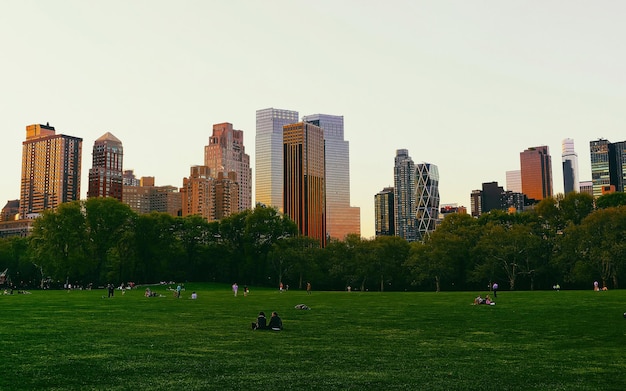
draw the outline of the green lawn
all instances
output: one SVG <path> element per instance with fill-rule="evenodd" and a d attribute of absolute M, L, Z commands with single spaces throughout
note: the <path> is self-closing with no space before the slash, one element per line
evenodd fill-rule
<path fill-rule="evenodd" d="M 0 353 L 0 390 L 375 390 L 626 390 L 626 289 L 605 292 L 581 291 L 499 292 L 496 306 L 470 305 L 477 292 L 427 293 L 307 292 L 291 290 L 283 293 L 251 287 L 251 295 L 234 297 L 228 285 L 189 284 L 181 299 L 176 299 L 162 287 L 155 288 L 166 297 L 145 299 L 142 288 L 108 299 L 104 290 L 82 291 L 34 291 L 28 295 L 0 296 Z M 249 326 L 261 309 L 268 314 L 275 310 L 281 315 L 285 328 L 283 332 L 252 331 Z M 292 308 L 300 302 L 312 307 L 309 312 Z M 198 291 L 198 300 L 189 300 L 192 290 Z"/>

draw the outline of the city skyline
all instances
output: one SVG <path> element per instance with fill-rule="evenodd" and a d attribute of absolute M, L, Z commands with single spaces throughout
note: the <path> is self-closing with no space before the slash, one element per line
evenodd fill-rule
<path fill-rule="evenodd" d="M 222 4 L 153 2 L 149 5 L 116 1 L 98 3 L 27 1 L 7 4 L 0 30 L 4 35 L 17 37 L 5 43 L 1 125 L 3 132 L 0 183 L 0 203 L 19 198 L 21 149 L 25 125 L 49 123 L 65 134 L 83 138 L 81 198 L 86 199 L 90 147 L 99 136 L 109 131 L 124 142 L 124 169 L 133 169 L 137 177 L 154 176 L 157 185 L 181 186 L 191 166 L 202 164 L 203 149 L 214 124 L 228 122 L 243 130 L 254 173 L 255 111 L 268 107 L 295 108 L 301 113 L 333 113 L 344 117 L 345 140 L 350 141 L 350 204 L 361 209 L 361 235 L 374 237 L 374 196 L 383 188 L 393 185 L 393 158 L 397 149 L 408 149 L 416 164 L 427 161 L 438 166 L 441 203 L 470 207 L 470 193 L 487 182 L 505 183 L 506 171 L 519 170 L 519 151 L 543 144 L 552 150 L 554 195 L 563 192 L 562 170 L 557 153 L 564 138 L 574 139 L 581 183 L 591 180 L 589 142 L 601 138 L 616 142 L 624 141 L 626 81 L 622 71 L 626 61 L 617 38 L 626 32 L 620 18 L 626 8 L 622 3 L 584 4 L 556 1 L 541 5 L 483 2 L 399 2 L 365 4 L 358 1 L 301 3 L 277 1 L 271 5 L 235 1 Z M 299 28 L 302 16 L 323 22 L 324 28 L 313 31 Z M 288 58 L 314 52 L 317 61 L 291 63 Z"/>

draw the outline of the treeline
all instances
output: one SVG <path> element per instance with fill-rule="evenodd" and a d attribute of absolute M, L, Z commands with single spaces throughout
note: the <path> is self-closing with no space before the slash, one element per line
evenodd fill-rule
<path fill-rule="evenodd" d="M 303 290 L 309 280 L 315 289 L 338 290 L 400 291 L 411 290 L 484 290 L 490 283 L 499 282 L 501 289 L 550 289 L 557 283 L 563 288 L 590 289 L 594 280 L 611 289 L 617 288 L 626 271 L 626 193 L 607 194 L 595 200 L 587 194 L 572 193 L 543 200 L 532 211 L 510 214 L 498 211 L 487 213 L 476 219 L 468 215 L 454 214 L 448 216 L 424 243 L 410 243 L 398 237 L 379 237 L 368 241 L 353 234 L 343 241 L 331 241 L 322 249 L 317 241 L 299 235 L 295 223 L 274 209 L 260 206 L 211 223 L 197 216 L 175 217 L 161 213 L 138 215 L 118 200 L 97 198 L 63 204 L 55 211 L 48 211 L 35 221 L 32 234 L 26 238 L 9 238 L 0 240 L 0 272 L 8 267 L 10 283 L 19 288 L 58 287 L 67 282 L 78 286 L 117 284 L 124 282 L 151 283 L 162 281 L 203 281 L 277 287 L 280 282 Z"/>

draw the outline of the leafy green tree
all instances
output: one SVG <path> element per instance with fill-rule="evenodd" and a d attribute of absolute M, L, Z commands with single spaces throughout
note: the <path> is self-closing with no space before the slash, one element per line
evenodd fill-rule
<path fill-rule="evenodd" d="M 177 259 L 180 249 L 177 240 L 176 225 L 175 218 L 169 214 L 153 212 L 152 213 L 139 215 L 136 219 L 135 225 L 134 246 L 134 250 L 136 261 L 133 266 L 134 269 L 132 273 L 139 282 L 150 283 L 167 280 L 184 279 L 184 274 L 177 270 L 172 260 Z"/>
<path fill-rule="evenodd" d="M 380 236 L 371 241 L 363 241 L 365 259 L 369 259 L 372 275 L 377 276 L 379 284 L 379 289 L 382 293 L 385 289 L 385 284 L 397 284 L 399 290 L 403 281 L 400 277 L 402 273 L 401 271 L 403 266 L 407 260 L 410 248 L 409 243 L 404 239 L 397 236 Z"/>
<path fill-rule="evenodd" d="M 611 281 L 613 288 L 618 288 L 618 277 L 625 268 L 626 252 L 626 206 L 599 209 L 591 214 L 581 222 L 580 226 L 575 230 L 576 246 L 576 257 L 584 264 L 576 266 L 594 274 L 586 276 L 591 279 L 592 275 L 599 276 L 605 287 Z"/>
<path fill-rule="evenodd" d="M 133 220 L 136 215 L 129 206 L 112 197 L 105 198 L 88 198 L 84 204 L 86 215 L 87 234 L 89 242 L 90 263 L 96 281 L 109 282 L 120 277 L 120 268 L 125 259 L 123 249 L 117 248 L 125 236 L 125 232 L 133 230 Z M 118 255 L 112 257 L 112 253 Z M 120 264 L 115 267 L 114 263 Z"/>
<path fill-rule="evenodd" d="M 278 281 L 285 281 L 285 277 L 291 276 L 298 280 L 298 288 L 302 290 L 304 276 L 314 270 L 314 266 L 317 252 L 321 251 L 319 241 L 312 238 L 300 235 L 286 238 L 282 240 L 275 242 L 272 250 L 269 254 L 269 260 Z"/>
<path fill-rule="evenodd" d="M 594 211 L 594 197 L 586 193 L 571 192 L 564 196 L 564 198 L 560 200 L 559 207 L 562 213 L 564 221 L 567 223 L 576 225 L 580 224 L 582 220 Z"/>
<path fill-rule="evenodd" d="M 68 203 L 63 203 L 55 210 L 46 210 L 33 224 L 33 230 L 30 238 L 32 261 L 39 266 L 45 274 L 58 281 L 81 281 L 85 282 L 92 281 L 92 269 L 89 260 L 89 254 L 86 219 L 79 201 Z"/>
<path fill-rule="evenodd" d="M 599 209 L 604 209 L 614 207 L 622 206 L 626 206 L 626 193 L 622 192 L 615 192 L 613 193 L 605 194 L 601 196 L 596 199 L 596 207 Z"/>
<path fill-rule="evenodd" d="M 478 239 L 480 231 L 477 220 L 466 214 L 449 214 L 441 223 L 426 242 L 425 257 L 421 264 L 420 271 L 416 277 L 416 281 L 432 280 L 435 284 L 435 290 L 440 291 L 442 280 L 446 279 L 459 289 L 465 289 L 467 271 L 473 269 L 475 262 L 472 256 L 472 250 Z"/>

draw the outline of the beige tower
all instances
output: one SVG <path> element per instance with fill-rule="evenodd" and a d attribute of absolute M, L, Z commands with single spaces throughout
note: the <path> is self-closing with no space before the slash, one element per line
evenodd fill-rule
<path fill-rule="evenodd" d="M 21 184 L 19 214 L 21 219 L 35 217 L 46 209 L 56 209 L 59 204 L 80 199 L 81 158 L 82 144 L 81 138 L 64 135 L 56 135 L 54 127 L 47 125 L 34 124 L 26 127 L 26 139 L 23 143 Z"/>

